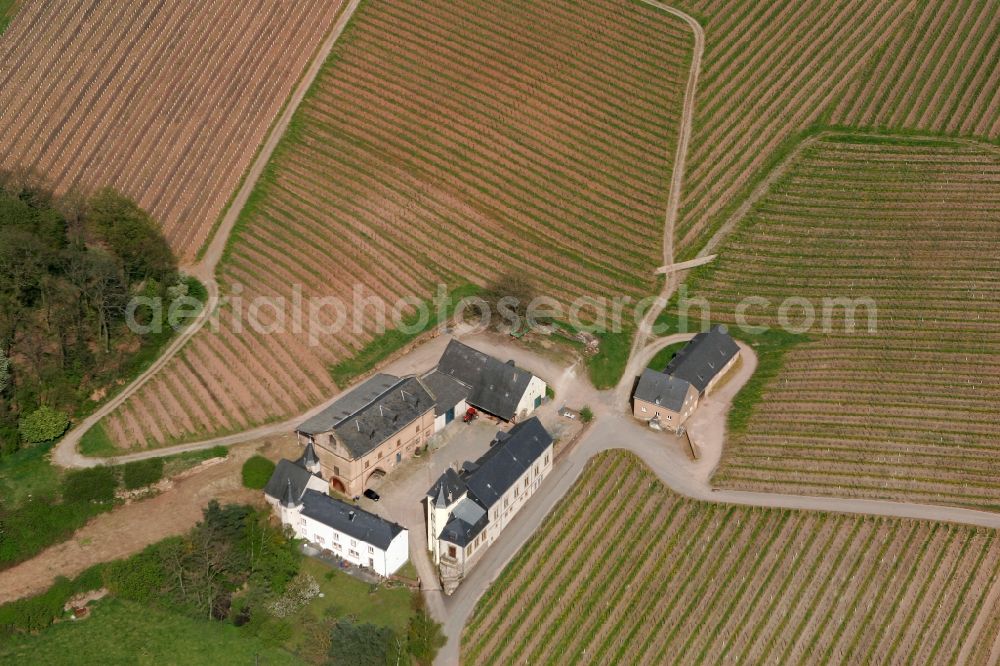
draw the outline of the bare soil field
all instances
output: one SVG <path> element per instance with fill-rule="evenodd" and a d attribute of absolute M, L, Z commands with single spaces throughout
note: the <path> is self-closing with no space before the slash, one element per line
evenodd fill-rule
<path fill-rule="evenodd" d="M 963 0 L 947 5 L 914 1 L 860 0 L 856 2 L 779 0 L 763 3 L 750 0 L 680 0 L 672 4 L 698 17 L 706 31 L 706 49 L 675 244 L 679 258 L 689 258 L 707 241 L 710 231 L 723 224 L 752 188 L 812 126 L 830 124 L 944 132 L 994 139 L 1000 137 L 1000 70 L 996 66 L 1000 45 L 1000 6 L 991 0 Z"/>
<path fill-rule="evenodd" d="M 326 368 L 352 355 L 378 333 L 373 307 L 356 317 L 350 303 L 356 284 L 364 295 L 394 303 L 400 298 L 429 299 L 437 283 L 481 285 L 504 270 L 529 275 L 545 293 L 564 299 L 582 295 L 643 297 L 654 291 L 653 270 L 660 262 L 662 222 L 693 35 L 681 20 L 662 11 L 625 0 L 605 0 L 582 7 L 570 1 L 470 2 L 461 7 L 439 0 L 411 5 L 371 0 L 358 9 L 292 123 L 242 217 L 219 271 L 224 294 L 238 289 L 244 304 L 261 295 L 294 302 L 296 287 L 304 298 L 333 295 L 349 303 L 344 329 L 310 346 L 307 331 L 287 324 L 282 332 L 268 335 L 240 329 L 228 308 L 219 335 L 202 330 L 156 379 L 145 386 L 103 424 L 111 439 L 124 448 L 155 446 L 235 430 L 292 415 L 316 404 L 336 389 Z M 324 324 L 335 319 L 332 308 L 323 313 Z"/>
<path fill-rule="evenodd" d="M 991 147 L 936 139 L 894 139 L 870 135 L 833 135 L 809 147 L 742 223 L 715 263 L 691 279 L 691 291 L 711 302 L 713 320 L 735 323 L 737 306 L 745 296 L 767 299 L 768 305 L 754 304 L 747 317 L 749 324 L 778 325 L 780 305 L 792 297 L 789 320 L 794 327 L 804 324 L 806 306 L 814 313 L 807 340 L 790 349 L 777 376 L 767 385 L 745 428 L 731 434 L 713 483 L 721 487 L 791 493 L 881 498 L 990 507 L 1000 506 L 998 439 L 1000 432 L 1000 310 L 996 297 L 1000 287 L 1000 153 Z M 829 326 L 824 325 L 824 299 L 856 299 L 855 330 L 850 331 L 843 306 L 829 306 Z"/>
<path fill-rule="evenodd" d="M 52 546 L 31 559 L 0 572 L 0 603 L 37 593 L 48 588 L 57 576 L 72 578 L 92 565 L 129 556 L 154 543 L 170 536 L 182 534 L 193 527 L 202 517 L 204 507 L 214 498 L 221 502 L 259 504 L 263 502 L 262 492 L 242 487 L 241 468 L 246 459 L 255 453 L 260 453 L 272 459 L 294 455 L 297 447 L 291 436 L 270 438 L 232 447 L 226 459 L 207 461 L 200 466 L 186 470 L 170 481 L 169 486 L 151 498 L 132 501 L 94 518 L 66 541 Z"/>
<path fill-rule="evenodd" d="M 183 263 L 191 260 L 203 243 L 292 87 L 334 19 L 341 3 L 316 0 L 276 3 L 257 0 L 158 2 L 143 0 L 137 2 L 29 0 L 20 4 L 0 46 L 0 167 L 34 169 L 60 190 L 112 185 L 134 198 L 161 222 L 166 236 Z"/>
<path fill-rule="evenodd" d="M 916 521 L 741 507 L 696 502 L 672 494 L 633 454 L 613 450 L 593 458 L 577 483 L 483 596 L 463 635 L 462 663 L 952 663 L 964 646 L 973 661 L 985 661 L 992 641 L 982 637 L 976 618 L 1000 572 L 1000 542 L 993 531 Z"/>

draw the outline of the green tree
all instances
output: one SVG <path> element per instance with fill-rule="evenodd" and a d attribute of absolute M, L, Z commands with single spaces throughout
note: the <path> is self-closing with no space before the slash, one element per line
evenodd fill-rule
<path fill-rule="evenodd" d="M 273 473 L 275 468 L 275 463 L 262 456 L 256 455 L 249 458 L 244 464 L 242 468 L 242 480 L 245 487 L 259 490 L 264 488 Z"/>
<path fill-rule="evenodd" d="M 440 648 L 444 646 L 446 641 L 441 624 L 434 621 L 427 612 L 423 597 L 418 590 L 413 597 L 414 614 L 410 618 L 407 634 L 407 650 L 421 666 L 431 666 Z"/>
<path fill-rule="evenodd" d="M 51 441 L 61 436 L 69 426 L 69 417 L 64 413 L 43 405 L 33 412 L 21 418 L 19 424 L 19 432 L 25 441 L 31 443 L 39 443 Z"/>
<path fill-rule="evenodd" d="M 592 410 L 589 406 L 584 406 L 580 411 L 581 421 L 585 423 L 590 422 L 594 418 L 594 414 Z"/>
<path fill-rule="evenodd" d="M 357 624 L 349 620 L 341 619 L 334 624 L 331 632 L 330 663 L 337 665 L 366 666 L 386 666 L 391 664 L 406 663 L 402 656 L 402 647 L 399 640 L 391 629 L 369 623 Z"/>
<path fill-rule="evenodd" d="M 111 188 L 103 188 L 92 195 L 88 203 L 87 216 L 91 233 L 102 242 L 122 261 L 129 284 L 152 277 L 160 283 L 171 282 L 168 278 L 176 271 L 176 264 L 167 242 L 150 216 L 131 200 Z"/>
<path fill-rule="evenodd" d="M 7 389 L 10 384 L 11 375 L 10 372 L 10 362 L 4 350 L 0 348 L 0 395 Z"/>

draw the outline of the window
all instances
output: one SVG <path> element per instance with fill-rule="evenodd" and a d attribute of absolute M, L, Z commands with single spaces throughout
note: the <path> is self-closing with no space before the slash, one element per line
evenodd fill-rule
<path fill-rule="evenodd" d="M 329 443 L 330 445 L 334 445 L 335 443 L 335 438 L 333 434 L 330 434 L 329 437 Z"/>
<path fill-rule="evenodd" d="M 397 447 L 399 447 L 401 443 L 401 438 L 398 438 L 397 441 Z"/>
<path fill-rule="evenodd" d="M 472 550 L 472 546 L 470 545 L 466 547 L 466 556 L 472 555 L 471 554 Z"/>
<path fill-rule="evenodd" d="M 374 553 L 374 547 L 370 545 L 368 547 L 368 552 L 370 553 Z"/>
<path fill-rule="evenodd" d="M 350 544 L 352 547 L 356 547 L 357 545 L 357 544 L 356 540 L 352 539 L 350 540 Z"/>
<path fill-rule="evenodd" d="M 520 488 L 516 486 L 515 486 L 514 490 L 514 494 L 515 498 L 519 497 L 520 492 Z"/>
<path fill-rule="evenodd" d="M 365 461 L 365 469 L 368 469 L 370 465 L 370 463 L 369 461 Z"/>
<path fill-rule="evenodd" d="M 339 542 L 339 533 L 336 533 L 336 531 L 333 535 L 333 541 L 337 542 L 338 540 Z"/>
<path fill-rule="evenodd" d="M 539 473 L 539 467 L 537 463 L 534 468 L 534 474 L 537 476 Z"/>
<path fill-rule="evenodd" d="M 527 488 L 529 484 L 529 477 L 526 475 L 524 479 L 524 487 Z"/>
<path fill-rule="evenodd" d="M 338 543 L 334 543 L 333 546 L 334 550 L 340 552 L 342 549 L 341 545 Z"/>
<path fill-rule="evenodd" d="M 550 457 L 547 453 L 544 459 L 544 464 L 547 466 L 549 463 Z"/>
<path fill-rule="evenodd" d="M 321 536 L 317 534 L 318 535 L 314 535 L 314 539 L 317 543 L 321 545 L 325 545 L 325 539 Z"/>
<path fill-rule="evenodd" d="M 666 420 L 670 421 L 671 419 L 672 421 L 672 415 L 666 415 Z"/>
<path fill-rule="evenodd" d="M 300 521 L 300 525 L 305 526 L 306 524 L 306 520 L 305 518 L 301 518 Z"/>
<path fill-rule="evenodd" d="M 457 556 L 457 551 L 455 546 L 453 545 L 449 545 L 448 548 L 448 553 L 449 557 L 454 558 Z"/>
<path fill-rule="evenodd" d="M 378 453 L 378 459 L 382 459 L 383 455 L 383 453 L 384 452 L 380 451 Z"/>
<path fill-rule="evenodd" d="M 644 413 L 648 411 L 647 410 L 645 406 L 641 407 L 641 411 Z"/>
<path fill-rule="evenodd" d="M 334 466 L 334 475 L 336 476 L 340 476 L 340 471 L 338 466 Z"/>
<path fill-rule="evenodd" d="M 359 557 L 359 553 L 357 551 L 353 550 L 349 550 L 349 555 L 352 557 L 357 558 Z"/>
<path fill-rule="evenodd" d="M 504 499 L 504 508 L 506 509 L 509 505 L 509 500 L 506 496 Z"/>

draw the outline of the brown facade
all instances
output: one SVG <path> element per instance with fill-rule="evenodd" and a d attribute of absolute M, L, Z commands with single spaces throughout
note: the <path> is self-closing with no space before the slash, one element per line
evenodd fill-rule
<path fill-rule="evenodd" d="M 695 410 L 698 404 L 698 395 L 694 387 L 689 386 L 683 405 L 679 411 L 634 397 L 633 402 L 633 414 L 635 418 L 648 422 L 655 420 L 662 430 L 677 430 Z"/>
<path fill-rule="evenodd" d="M 331 490 L 351 497 L 359 495 L 381 476 L 387 475 L 400 464 L 413 456 L 417 449 L 424 446 L 434 431 L 434 409 L 430 408 L 416 419 L 402 427 L 362 456 L 354 458 L 332 431 L 311 436 L 319 460 L 323 477 L 329 481 Z M 298 433 L 299 441 L 303 446 L 311 440 L 309 435 Z"/>

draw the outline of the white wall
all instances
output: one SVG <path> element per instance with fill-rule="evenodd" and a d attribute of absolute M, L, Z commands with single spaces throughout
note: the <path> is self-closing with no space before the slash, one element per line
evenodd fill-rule
<path fill-rule="evenodd" d="M 461 421 L 468 407 L 467 401 L 463 399 L 455 405 L 455 421 Z M 446 427 L 446 414 L 442 414 L 435 417 L 434 433 L 437 433 Z"/>
<path fill-rule="evenodd" d="M 388 576 L 396 572 L 408 559 L 408 530 L 404 529 L 395 537 L 386 550 L 380 548 L 334 529 L 318 521 L 302 515 L 300 509 L 280 507 L 282 523 L 290 526 L 297 536 L 328 550 L 348 561 L 356 565 L 372 569 L 381 576 Z"/>
<path fill-rule="evenodd" d="M 519 402 L 515 413 L 519 419 L 524 415 L 530 414 L 535 408 L 535 400 L 538 398 L 544 398 L 546 389 L 546 382 L 533 375 Z"/>

